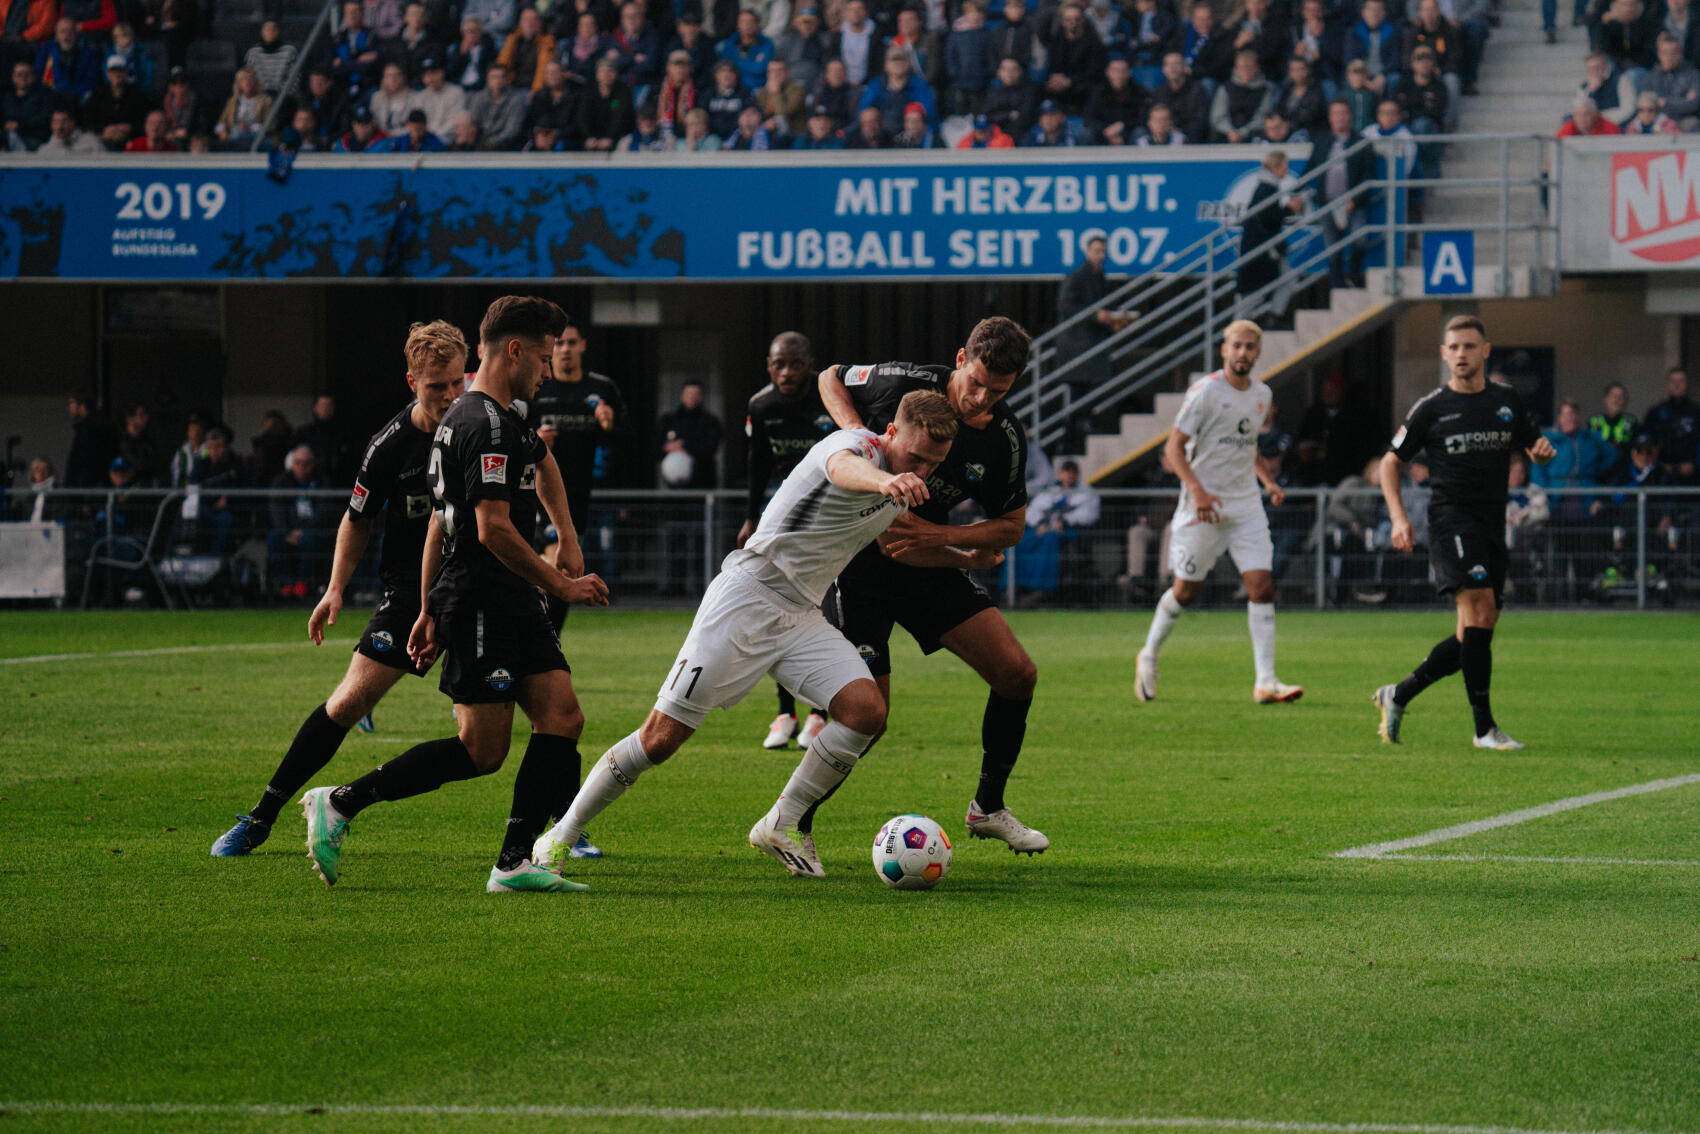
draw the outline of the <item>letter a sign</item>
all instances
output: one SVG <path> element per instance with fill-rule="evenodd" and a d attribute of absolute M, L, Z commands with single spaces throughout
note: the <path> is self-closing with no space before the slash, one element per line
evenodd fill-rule
<path fill-rule="evenodd" d="M 1473 290 L 1474 251 L 1473 232 L 1431 232 L 1423 234 L 1423 267 L 1424 293 L 1428 295 L 1449 295 L 1470 294 Z"/>

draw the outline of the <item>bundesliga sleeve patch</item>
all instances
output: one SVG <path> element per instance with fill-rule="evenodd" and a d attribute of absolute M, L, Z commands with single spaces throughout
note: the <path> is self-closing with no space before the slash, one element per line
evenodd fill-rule
<path fill-rule="evenodd" d="M 481 478 L 484 483 L 506 484 L 507 480 L 506 468 L 508 457 L 504 454 L 482 454 L 481 459 Z"/>
<path fill-rule="evenodd" d="M 843 379 L 843 386 L 863 386 L 867 384 L 873 373 L 875 367 L 871 365 L 851 366 L 846 372 Z"/>
<path fill-rule="evenodd" d="M 352 489 L 349 507 L 352 512 L 359 513 L 363 512 L 364 505 L 368 497 L 368 490 L 362 485 L 358 483 Z"/>
<path fill-rule="evenodd" d="M 1390 448 L 1397 451 L 1405 442 L 1407 435 L 1407 427 L 1401 426 L 1397 431 L 1390 444 Z"/>

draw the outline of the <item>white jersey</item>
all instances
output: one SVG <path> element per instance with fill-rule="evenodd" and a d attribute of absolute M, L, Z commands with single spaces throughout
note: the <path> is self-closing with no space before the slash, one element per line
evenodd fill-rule
<path fill-rule="evenodd" d="M 1260 488 L 1255 471 L 1256 443 L 1273 394 L 1264 382 L 1253 380 L 1245 391 L 1236 390 L 1220 370 L 1203 377 L 1190 388 L 1173 426 L 1191 439 L 1186 444 L 1186 457 L 1203 488 L 1222 499 L 1224 510 L 1259 504 Z M 1196 508 L 1184 486 L 1176 515 L 1193 515 Z"/>
<path fill-rule="evenodd" d="M 763 513 L 758 527 L 742 549 L 732 551 L 723 562 L 725 567 L 736 567 L 784 597 L 811 607 L 818 606 L 843 567 L 905 511 L 905 506 L 877 493 L 853 492 L 832 483 L 825 472 L 828 459 L 838 452 L 849 450 L 885 471 L 888 467 L 881 437 L 865 429 L 837 430 L 814 445 L 781 484 Z"/>

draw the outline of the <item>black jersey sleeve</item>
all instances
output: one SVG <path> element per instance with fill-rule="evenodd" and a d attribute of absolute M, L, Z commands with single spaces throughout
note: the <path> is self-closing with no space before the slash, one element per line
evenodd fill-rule
<path fill-rule="evenodd" d="M 466 500 L 470 503 L 480 500 L 513 500 L 518 494 L 525 464 L 520 435 L 513 422 L 492 413 L 477 416 L 468 430 L 454 438 L 453 455 Z"/>
<path fill-rule="evenodd" d="M 943 391 L 948 371 L 941 375 L 928 368 L 905 362 L 887 362 L 878 364 L 839 364 L 839 379 L 845 387 L 866 428 L 878 433 L 894 420 L 900 402 L 905 394 L 917 389 L 934 389 Z"/>
<path fill-rule="evenodd" d="M 1008 447 L 1008 468 L 1001 481 L 987 483 L 975 497 L 989 517 L 999 517 L 1026 505 L 1028 501 L 1026 486 L 1027 445 L 1023 425 L 1012 415 L 1008 415 L 996 426 Z"/>
<path fill-rule="evenodd" d="M 1405 421 L 1393 436 L 1389 447 L 1401 461 L 1408 463 L 1426 447 L 1430 430 L 1433 424 L 1431 408 L 1433 395 L 1421 399 L 1412 406 Z"/>
<path fill-rule="evenodd" d="M 1525 449 L 1534 445 L 1542 436 L 1542 430 L 1533 413 L 1521 397 L 1514 391 L 1508 391 L 1513 415 L 1513 448 Z"/>
<path fill-rule="evenodd" d="M 395 446 L 387 444 L 397 431 L 393 424 L 373 437 L 367 447 L 351 493 L 346 516 L 353 521 L 370 520 L 386 506 L 399 472 L 395 465 Z"/>
<path fill-rule="evenodd" d="M 772 442 L 767 432 L 763 414 L 758 412 L 753 398 L 746 416 L 747 460 L 748 475 L 747 520 L 758 521 L 765 505 L 766 491 L 774 466 Z"/>

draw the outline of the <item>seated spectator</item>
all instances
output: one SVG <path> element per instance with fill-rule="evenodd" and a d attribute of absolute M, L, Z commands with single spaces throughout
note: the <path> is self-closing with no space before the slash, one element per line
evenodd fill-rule
<path fill-rule="evenodd" d="M 423 81 L 424 63 L 427 59 L 443 59 L 443 46 L 434 41 L 427 28 L 426 6 L 419 0 L 411 0 L 403 10 L 402 27 L 395 37 L 384 40 L 380 45 L 380 55 L 385 62 L 401 65 L 408 85 L 415 86 Z"/>
<path fill-rule="evenodd" d="M 481 140 L 477 125 L 469 112 L 463 111 L 454 119 L 451 136 L 447 149 L 452 152 L 474 152 L 482 149 Z"/>
<path fill-rule="evenodd" d="M 1004 0 L 1001 20 L 989 22 L 993 29 L 993 54 L 995 59 L 1014 58 L 1020 63 L 1024 72 L 1043 70 L 1046 56 L 1039 31 L 1034 21 L 1028 19 L 1028 9 L 1024 0 Z"/>
<path fill-rule="evenodd" d="M 1323 0 L 1304 0 L 1301 10 L 1301 20 L 1291 31 L 1290 57 L 1304 61 L 1309 67 L 1313 81 L 1319 84 L 1340 82 L 1344 76 L 1344 42 L 1338 27 L 1327 22 Z"/>
<path fill-rule="evenodd" d="M 1377 455 L 1361 471 L 1340 479 L 1336 492 L 1329 494 L 1325 518 L 1328 547 L 1327 574 L 1340 602 L 1347 594 L 1361 602 L 1382 602 L 1386 597 L 1375 578 L 1375 535 L 1381 506 L 1380 489 L 1380 459 Z"/>
<path fill-rule="evenodd" d="M 284 471 L 288 456 L 294 445 L 292 439 L 293 431 L 286 417 L 280 410 L 270 409 L 263 414 L 259 433 L 252 437 L 248 460 L 250 480 L 257 484 L 270 484 L 274 478 Z"/>
<path fill-rule="evenodd" d="M 1640 429 L 1639 422 L 1634 414 L 1627 412 L 1628 396 L 1623 383 L 1613 381 L 1606 386 L 1602 396 L 1602 411 L 1589 418 L 1588 429 L 1614 448 L 1617 455 L 1608 478 L 1613 482 L 1621 482 L 1629 467 L 1629 451 L 1631 442 Z"/>
<path fill-rule="evenodd" d="M 795 9 L 789 28 L 775 44 L 775 58 L 786 62 L 792 79 L 801 84 L 805 91 L 812 90 L 820 81 L 827 60 L 830 56 L 830 38 L 823 29 L 817 8 L 806 4 Z M 972 5 L 976 0 L 967 0 Z"/>
<path fill-rule="evenodd" d="M 131 82 L 123 57 L 115 55 L 108 59 L 107 83 L 96 90 L 87 102 L 86 115 L 91 129 L 99 134 L 101 140 L 109 149 L 122 150 L 133 137 L 139 135 L 151 106 L 149 100 Z"/>
<path fill-rule="evenodd" d="M 883 44 L 878 27 L 869 16 L 866 0 L 847 0 L 843 7 L 843 18 L 831 38 L 829 58 L 841 59 L 845 64 L 847 81 L 859 87 L 871 84 L 881 72 L 883 51 Z M 1024 0 L 1009 0 L 1018 6 L 1025 12 Z"/>
<path fill-rule="evenodd" d="M 1659 110 L 1675 123 L 1680 131 L 1694 131 L 1700 124 L 1700 69 L 1682 56 L 1682 43 L 1670 33 L 1661 33 L 1656 42 L 1657 64 L 1641 78 L 1640 89 L 1641 95 L 1652 94 L 1659 100 Z"/>
<path fill-rule="evenodd" d="M 446 142 L 452 139 L 455 119 L 465 110 L 468 100 L 467 91 L 447 81 L 447 73 L 442 63 L 433 57 L 419 61 L 424 85 L 412 94 L 413 106 L 425 112 L 428 131 Z M 552 59 L 545 69 L 552 66 L 558 76 L 559 64 Z M 546 73 L 545 91 L 548 91 L 548 78 Z"/>
<path fill-rule="evenodd" d="M 410 112 L 415 108 L 414 93 L 408 85 L 402 66 L 398 63 L 386 63 L 383 68 L 379 86 L 371 95 L 366 104 L 377 127 L 388 136 L 403 133 Z"/>
<path fill-rule="evenodd" d="M 263 91 L 256 73 L 252 68 L 244 67 L 236 72 L 232 93 L 212 131 L 221 148 L 235 150 L 249 149 L 260 134 L 271 114 L 272 97 Z"/>
<path fill-rule="evenodd" d="M 737 129 L 738 118 L 745 107 L 754 104 L 753 94 L 739 81 L 737 66 L 730 61 L 723 59 L 714 65 L 714 85 L 701 93 L 700 99 L 709 116 L 709 131 L 722 139 L 729 138 Z"/>
<path fill-rule="evenodd" d="M 1179 28 L 1179 22 L 1170 6 L 1157 0 L 1134 0 L 1134 12 L 1130 20 L 1129 56 L 1133 77 L 1148 92 L 1154 90 L 1162 81 L 1162 60 Z"/>
<path fill-rule="evenodd" d="M 1239 143 L 1248 141 L 1261 123 L 1266 112 L 1274 102 L 1275 92 L 1258 67 L 1257 57 L 1249 50 L 1236 51 L 1232 75 L 1229 81 L 1218 87 L 1212 102 L 1210 121 L 1213 141 Z"/>
<path fill-rule="evenodd" d="M 937 111 L 932 92 L 922 77 L 913 72 L 911 57 L 907 52 L 893 52 L 885 58 L 882 80 L 870 85 L 863 93 L 859 109 L 875 108 L 881 112 L 885 131 L 893 135 L 901 131 L 904 111 L 910 103 L 920 103 L 931 121 Z"/>
<path fill-rule="evenodd" d="M 1104 74 L 1105 53 L 1096 33 L 1085 19 L 1081 7 L 1075 3 L 1064 3 L 1059 10 L 1054 33 L 1044 39 L 1048 54 L 1048 73 L 1042 85 L 1045 97 L 1057 103 L 1068 114 L 1080 114 L 1092 86 Z"/>
<path fill-rule="evenodd" d="M 1136 144 L 1143 147 L 1181 146 L 1187 144 L 1187 137 L 1182 133 L 1174 129 L 1172 111 L 1169 104 L 1162 102 L 1153 102 L 1148 108 L 1146 126 L 1138 133 Z"/>
<path fill-rule="evenodd" d="M 1668 589 L 1672 554 L 1680 549 L 1681 500 L 1655 491 L 1675 485 L 1676 481 L 1657 461 L 1658 445 L 1652 436 L 1644 432 L 1632 438 L 1628 460 L 1621 475 L 1612 482 L 1631 490 L 1610 495 L 1600 519 L 1611 527 L 1611 554 L 1600 582 L 1601 590 L 1634 583 L 1638 556 L 1636 530 L 1641 518 L 1638 498 L 1642 491 L 1648 494 L 1644 516 L 1648 531 L 1645 546 L 1648 590 Z"/>
<path fill-rule="evenodd" d="M 1288 33 L 1281 19 L 1272 15 L 1269 0 L 1245 0 L 1245 14 L 1230 30 L 1234 51 L 1250 50 L 1254 53 L 1259 69 L 1270 83 L 1279 83 L 1284 75 L 1288 49 Z"/>
<path fill-rule="evenodd" d="M 494 64 L 498 50 L 476 17 L 465 17 L 461 23 L 461 38 L 446 49 L 443 59 L 449 82 L 470 94 L 483 89 L 489 68 Z"/>
<path fill-rule="evenodd" d="M 985 114 L 996 128 L 1013 138 L 1023 137 L 1033 120 L 1034 102 L 1032 89 L 1026 83 L 1022 64 L 1012 57 L 1006 57 L 999 62 L 996 79 L 988 89 L 985 104 Z"/>
<path fill-rule="evenodd" d="M 964 0 L 958 25 L 951 33 L 945 43 L 945 71 L 949 87 L 949 105 L 952 113 L 960 115 L 977 114 L 984 109 L 986 92 L 995 74 L 994 42 L 992 33 L 986 26 L 984 14 L 979 0 Z"/>
<path fill-rule="evenodd" d="M 1368 65 L 1362 60 L 1354 60 L 1346 65 L 1346 86 L 1338 96 L 1346 102 L 1350 111 L 1353 130 L 1357 134 L 1373 123 L 1379 99 L 1369 80 Z"/>
<path fill-rule="evenodd" d="M 1672 137 L 1679 133 L 1677 124 L 1665 115 L 1660 108 L 1658 96 L 1648 92 L 1637 96 L 1636 113 L 1621 128 L 1621 134 L 1636 136 L 1659 136 Z"/>
<path fill-rule="evenodd" d="M 102 54 L 94 39 L 80 34 L 76 20 L 66 17 L 56 21 L 54 38 L 40 47 L 35 56 L 35 70 L 42 85 L 74 104 L 85 103 L 101 84 Z M 129 58 L 114 54 L 128 71 Z"/>
<path fill-rule="evenodd" d="M 34 70 L 30 63 L 21 60 L 13 64 L 11 75 L 12 86 L 0 103 L 0 119 L 7 134 L 5 149 L 33 151 L 42 145 L 51 134 L 53 112 L 57 102 L 53 93 L 36 82 Z"/>
<path fill-rule="evenodd" d="M 404 25 L 401 0 L 363 0 L 363 15 L 365 25 L 378 41 L 387 41 L 399 35 Z"/>
<path fill-rule="evenodd" d="M 261 91 L 276 99 L 299 54 L 299 48 L 283 41 L 280 24 L 275 20 L 266 20 L 261 26 L 259 42 L 249 48 L 244 56 L 242 65 L 254 72 Z"/>
<path fill-rule="evenodd" d="M 320 149 L 328 149 L 330 140 L 346 132 L 350 127 L 352 106 L 348 97 L 336 83 L 328 67 L 314 67 L 308 71 L 307 91 L 286 103 L 281 121 L 292 122 L 300 108 L 312 111 L 316 124 L 313 139 Z"/>
<path fill-rule="evenodd" d="M 481 148 L 488 150 L 512 150 L 521 143 L 525 116 L 529 106 L 526 97 L 512 88 L 506 67 L 498 63 L 487 71 L 485 88 L 472 95 L 468 103 L 468 112 L 478 132 Z"/>
<path fill-rule="evenodd" d="M 1346 41 L 1346 60 L 1365 62 L 1369 88 L 1379 97 L 1387 96 L 1397 87 L 1401 62 L 1399 34 L 1387 20 L 1385 0 L 1364 0 L 1359 21 L 1351 28 Z"/>
<path fill-rule="evenodd" d="M 684 133 L 675 139 L 673 149 L 677 152 L 693 153 L 716 152 L 721 148 L 720 138 L 709 130 L 710 117 L 707 110 L 701 107 L 695 107 L 684 115 Z"/>
<path fill-rule="evenodd" d="M 188 484 L 195 461 L 200 457 L 204 445 L 206 428 L 204 416 L 195 410 L 188 414 L 185 426 L 184 439 L 167 460 L 166 471 L 167 484 L 175 488 Z"/>
<path fill-rule="evenodd" d="M 1133 80 L 1130 66 L 1124 58 L 1112 58 L 1105 66 L 1104 80 L 1093 89 L 1086 102 L 1084 118 L 1086 128 L 1095 140 L 1108 145 L 1131 144 L 1145 118 L 1146 94 Z"/>
<path fill-rule="evenodd" d="M 662 80 L 654 96 L 659 122 L 669 132 L 676 134 L 682 131 L 683 115 L 698 104 L 698 90 L 693 78 L 691 57 L 687 51 L 676 49 L 669 54 Z"/>
<path fill-rule="evenodd" d="M 534 135 L 537 127 L 546 124 L 554 126 L 558 135 L 564 137 L 570 134 L 576 138 L 578 98 L 581 92 L 577 86 L 568 82 L 565 71 L 558 59 L 545 63 L 545 79 L 543 87 L 531 95 L 523 130 L 528 137 Z"/>
<path fill-rule="evenodd" d="M 1667 372 L 1666 385 L 1667 398 L 1650 408 L 1644 416 L 1644 429 L 1658 445 L 1658 461 L 1679 485 L 1696 484 L 1697 445 L 1700 441 L 1700 406 L 1688 397 L 1689 376 L 1683 367 L 1673 367 Z"/>
<path fill-rule="evenodd" d="M 960 150 L 987 148 L 1013 148 L 1016 142 L 984 114 L 973 117 L 971 130 L 962 137 L 956 148 Z"/>
<path fill-rule="evenodd" d="M 53 111 L 50 120 L 50 136 L 35 152 L 49 156 L 63 156 L 97 154 L 106 152 L 105 148 L 96 137 L 78 128 L 74 111 L 61 108 Z"/>
<path fill-rule="evenodd" d="M 561 135 L 560 127 L 551 120 L 538 121 L 533 127 L 530 136 L 521 148 L 522 152 L 540 152 L 545 153 L 566 151 L 566 144 Z"/>
<path fill-rule="evenodd" d="M 147 114 L 144 124 L 144 131 L 141 137 L 132 138 L 124 147 L 125 151 L 131 153 L 172 153 L 179 152 L 180 148 L 170 137 L 170 121 L 163 110 L 153 110 Z"/>
<path fill-rule="evenodd" d="M 1602 486 L 1616 459 L 1615 449 L 1586 429 L 1580 409 L 1574 398 L 1561 400 L 1557 427 L 1543 433 L 1557 452 L 1551 462 L 1533 469 L 1533 482 L 1551 494 L 1556 490 L 1564 490 L 1549 504 L 1555 529 L 1554 549 L 1573 560 L 1577 578 L 1592 579 L 1601 572 L 1605 561 L 1603 542 L 1596 533 L 1584 529 L 1607 508 L 1607 498 L 1602 494 L 1583 493 L 1575 490 Z"/>
<path fill-rule="evenodd" d="M 860 112 L 855 126 L 845 132 L 845 148 L 850 149 L 883 149 L 893 147 L 892 137 L 885 129 L 883 116 L 877 108 L 869 107 Z"/>
<path fill-rule="evenodd" d="M 220 425 L 206 430 L 204 448 L 191 469 L 187 483 L 196 491 L 193 503 L 185 503 L 182 513 L 183 520 L 195 522 L 200 534 L 196 541 L 201 550 L 216 556 L 229 554 L 238 523 L 239 509 L 234 498 L 218 494 L 219 490 L 246 487 L 249 483 L 244 463 L 232 449 L 230 429 Z"/>
<path fill-rule="evenodd" d="M 190 135 L 200 120 L 199 99 L 189 85 L 187 71 L 179 66 L 170 69 L 166 90 L 159 104 L 167 119 L 167 136 L 179 151 L 186 149 Z"/>
<path fill-rule="evenodd" d="M 910 55 L 912 71 L 923 78 L 932 90 L 940 90 L 945 80 L 944 49 L 937 33 L 927 30 L 923 24 L 921 13 L 913 8 L 904 7 L 898 10 L 896 17 L 897 34 L 888 39 L 886 46 L 886 57 L 899 50 Z"/>
<path fill-rule="evenodd" d="M 1560 139 L 1571 137 L 1619 135 L 1621 131 L 1616 124 L 1600 116 L 1593 101 L 1585 97 L 1579 97 L 1572 102 L 1571 115 L 1561 125 L 1556 135 Z"/>
<path fill-rule="evenodd" d="M 1047 99 L 1040 103 L 1037 123 L 1021 141 L 1021 145 L 1028 147 L 1071 147 L 1077 144 L 1067 125 L 1066 117 L 1061 107 L 1052 100 Z"/>
<path fill-rule="evenodd" d="M 1226 81 L 1233 64 L 1233 37 L 1221 31 L 1217 26 L 1215 9 L 1207 0 L 1199 0 L 1193 4 L 1189 21 L 1183 28 L 1179 40 L 1179 53 L 1185 62 L 1187 72 L 1203 86 L 1208 96 L 1213 95 L 1217 85 Z M 1169 71 L 1165 64 L 1165 79 Z"/>
<path fill-rule="evenodd" d="M 676 21 L 675 34 L 667 49 L 670 54 L 675 51 L 684 51 L 690 56 L 692 63 L 692 79 L 699 88 L 712 81 L 712 68 L 718 57 L 713 43 L 704 32 L 700 15 L 694 7 L 687 6 Z"/>
<path fill-rule="evenodd" d="M 776 58 L 768 64 L 766 84 L 754 94 L 763 119 L 763 125 L 771 138 L 801 132 L 805 124 L 805 91 L 801 84 L 790 79 L 788 63 Z"/>
<path fill-rule="evenodd" d="M 1057 466 L 1057 482 L 1034 497 L 1027 507 L 1027 528 L 1015 554 L 1017 587 L 1038 594 L 1062 593 L 1064 597 L 1083 598 L 1078 592 L 1086 581 L 1089 560 L 1082 546 L 1082 533 L 1098 522 L 1102 506 L 1096 491 L 1081 482 L 1077 463 L 1066 459 Z"/>
<path fill-rule="evenodd" d="M 752 105 L 743 108 L 739 115 L 736 128 L 731 134 L 722 140 L 722 150 L 763 151 L 773 148 L 771 136 L 764 125 L 760 109 Z"/>
<path fill-rule="evenodd" d="M 659 34 L 646 18 L 644 4 L 635 0 L 628 0 L 620 8 L 619 25 L 612 34 L 622 69 L 621 78 L 635 93 L 659 81 L 661 68 L 662 48 Z"/>
<path fill-rule="evenodd" d="M 1633 77 L 1615 69 L 1610 57 L 1601 52 L 1591 52 L 1584 60 L 1584 78 L 1577 93 L 1594 101 L 1597 111 L 1601 116 L 1621 126 L 1633 114 L 1637 104 L 1636 88 Z"/>
<path fill-rule="evenodd" d="M 925 109 L 918 103 L 912 103 L 905 109 L 903 130 L 892 139 L 895 148 L 926 149 L 942 148 L 942 143 L 935 129 L 929 124 Z"/>
<path fill-rule="evenodd" d="M 1122 4 L 1113 0 L 1088 0 L 1083 9 L 1083 16 L 1096 35 L 1106 53 L 1125 58 L 1129 50 L 1132 31 L 1131 23 L 1124 14 Z"/>
<path fill-rule="evenodd" d="M 29 462 L 24 490 L 9 494 L 10 514 L 7 518 L 13 522 L 41 524 L 63 522 L 69 506 L 53 496 L 56 485 L 53 466 L 49 458 L 37 456 Z"/>
<path fill-rule="evenodd" d="M 586 151 L 609 151 L 619 138 L 632 131 L 635 125 L 631 92 L 619 78 L 619 64 L 610 57 L 598 63 L 594 71 L 595 83 L 580 97 L 578 109 L 578 131 Z"/>
<path fill-rule="evenodd" d="M 54 37 L 60 8 L 55 0 L 0 0 L 0 60 L 14 61 L 23 60 L 33 62 L 39 48 Z"/>
<path fill-rule="evenodd" d="M 280 598 L 300 600 L 309 596 L 312 584 L 323 571 L 324 552 L 335 522 L 335 510 L 331 503 L 313 494 L 324 486 L 315 475 L 315 461 L 312 449 L 302 444 L 291 452 L 285 469 L 270 482 L 273 493 L 269 499 L 270 529 L 266 535 L 270 580 Z"/>
<path fill-rule="evenodd" d="M 142 403 L 134 403 L 125 407 L 118 442 L 118 454 L 128 460 L 135 471 L 135 483 L 144 486 L 158 484 L 164 473 L 163 458 L 150 427 L 150 413 Z"/>
<path fill-rule="evenodd" d="M 105 486 L 110 493 L 93 504 L 90 520 L 90 539 L 112 539 L 105 549 L 107 555 L 139 558 L 145 550 L 158 506 L 157 499 L 135 491 L 138 484 L 137 470 L 131 461 L 121 455 L 110 460 Z M 152 575 L 142 568 L 112 568 L 102 563 L 92 567 L 89 589 L 100 596 L 110 594 L 114 605 L 122 605 L 130 588 L 152 587 Z"/>
<path fill-rule="evenodd" d="M 1302 58 L 1295 57 L 1287 61 L 1287 80 L 1276 96 L 1276 104 L 1295 131 L 1303 131 L 1307 137 L 1319 135 L 1327 129 L 1327 98 L 1313 76 L 1310 64 Z"/>
<path fill-rule="evenodd" d="M 364 12 L 360 0 L 347 0 L 342 7 L 342 25 L 330 42 L 330 69 L 341 88 L 351 99 L 357 99 L 370 88 L 376 75 L 378 63 L 377 38 L 364 24 Z"/>
<path fill-rule="evenodd" d="M 1402 115 L 1415 135 L 1424 136 L 1444 132 L 1453 115 L 1447 89 L 1437 72 L 1435 54 L 1429 47 L 1418 47 L 1410 59 L 1410 72 L 1394 94 Z M 1424 166 L 1433 166 L 1432 153 L 1426 152 L 1421 155 Z"/>
<path fill-rule="evenodd" d="M 1649 25 L 1641 0 L 1609 0 L 1609 4 L 1602 5 L 1590 23 L 1590 47 L 1609 56 L 1617 69 L 1631 71 L 1638 83 L 1640 71 L 1653 65 L 1656 29 Z"/>
<path fill-rule="evenodd" d="M 1447 93 L 1447 116 L 1436 120 L 1448 133 L 1455 129 L 1463 90 L 1461 74 L 1465 54 L 1463 34 L 1459 26 L 1443 16 L 1439 0 L 1420 0 L 1417 17 L 1405 30 L 1402 42 L 1402 57 L 1404 70 L 1411 71 L 1416 51 L 1426 47 L 1433 53 L 1437 74 Z"/>
<path fill-rule="evenodd" d="M 1200 142 L 1209 140 L 1210 134 L 1210 116 L 1212 100 L 1203 83 L 1191 75 L 1183 58 L 1179 53 L 1172 53 L 1164 57 L 1163 67 L 1164 83 L 1152 94 L 1152 102 L 1168 106 L 1174 130 L 1190 141 Z"/>
<path fill-rule="evenodd" d="M 517 0 L 468 0 L 462 9 L 463 37 L 466 20 L 476 20 L 482 30 L 498 42 L 504 41 L 510 32 L 514 29 L 518 14 Z"/>
<path fill-rule="evenodd" d="M 773 58 L 775 48 L 773 43 L 761 30 L 760 19 L 754 11 L 745 8 L 737 14 L 737 31 L 722 41 L 717 48 L 718 57 L 733 63 L 737 69 L 739 80 L 744 87 L 752 89 L 761 85 L 765 80 L 767 63 Z"/>
<path fill-rule="evenodd" d="M 1271 106 L 1266 113 L 1262 122 L 1252 136 L 1253 141 L 1270 144 L 1307 145 L 1311 140 L 1309 133 L 1303 130 L 1295 130 L 1279 106 Z"/>
<path fill-rule="evenodd" d="M 401 132 L 386 137 L 368 148 L 368 152 L 408 154 L 435 152 L 446 150 L 446 143 L 429 131 L 427 117 L 424 110 L 415 107 L 407 113 Z"/>
<path fill-rule="evenodd" d="M 1414 140 L 1414 134 L 1404 122 L 1398 101 L 1387 97 L 1376 104 L 1376 120 L 1362 130 L 1362 137 L 1372 139 L 1392 139 L 1405 140 L 1406 145 L 1377 148 L 1377 157 L 1397 157 L 1403 170 L 1409 175 L 1415 175 L 1419 158 L 1418 148 Z"/>
<path fill-rule="evenodd" d="M 845 140 L 841 131 L 837 129 L 833 115 L 822 106 L 817 104 L 810 109 L 804 133 L 792 139 L 790 148 L 798 151 L 821 150 L 840 150 L 845 148 Z"/>
<path fill-rule="evenodd" d="M 498 63 L 507 67 L 512 75 L 515 88 L 523 92 L 537 91 L 543 85 L 543 64 L 556 55 L 556 40 L 543 29 L 542 17 L 534 9 L 527 7 L 520 12 L 516 29 L 510 34 L 497 58 Z"/>
<path fill-rule="evenodd" d="M 616 152 L 662 153 L 671 149 L 671 137 L 660 127 L 656 105 L 652 102 L 645 102 L 636 109 L 636 125 L 633 131 L 619 140 L 615 147 Z"/>

